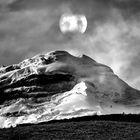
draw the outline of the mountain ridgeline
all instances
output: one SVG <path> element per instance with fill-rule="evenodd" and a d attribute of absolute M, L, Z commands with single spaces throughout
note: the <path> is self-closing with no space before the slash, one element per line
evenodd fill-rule
<path fill-rule="evenodd" d="M 54 51 L 49 53 L 36 55 L 35 57 L 27 59 L 17 64 L 9 66 L 1 66 L 0 69 L 0 127 L 3 128 L 14 127 L 19 124 L 34 123 L 46 122 L 54 120 L 59 120 L 82 117 L 83 116 L 101 115 L 114 114 L 122 114 L 120 113 L 130 114 L 128 113 L 136 114 L 140 113 L 140 91 L 137 90 L 131 87 L 117 76 L 113 72 L 111 68 L 105 65 L 99 63 L 87 56 L 83 55 L 76 57 L 65 51 Z"/>

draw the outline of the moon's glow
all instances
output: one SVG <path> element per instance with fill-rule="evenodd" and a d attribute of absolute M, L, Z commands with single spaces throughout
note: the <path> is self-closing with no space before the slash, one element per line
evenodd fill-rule
<path fill-rule="evenodd" d="M 62 33 L 72 32 L 76 32 L 83 33 L 86 31 L 87 25 L 87 20 L 85 16 L 83 15 L 66 14 L 63 14 L 60 19 L 60 24 L 59 22 L 60 29 Z"/>

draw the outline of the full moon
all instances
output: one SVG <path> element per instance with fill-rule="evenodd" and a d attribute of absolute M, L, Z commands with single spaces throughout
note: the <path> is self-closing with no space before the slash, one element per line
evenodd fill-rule
<path fill-rule="evenodd" d="M 66 33 L 70 32 L 77 33 L 75 32 L 82 33 L 82 34 L 86 31 L 87 25 L 87 20 L 85 16 L 83 15 L 67 14 L 63 14 L 60 19 L 59 25 L 60 27 L 60 29 L 62 33 Z"/>

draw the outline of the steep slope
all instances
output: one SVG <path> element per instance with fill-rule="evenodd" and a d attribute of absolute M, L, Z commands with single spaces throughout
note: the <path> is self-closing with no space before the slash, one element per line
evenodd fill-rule
<path fill-rule="evenodd" d="M 78 57 L 73 56 L 65 51 L 55 51 L 47 54 L 42 55 L 38 55 L 32 58 L 25 60 L 20 63 L 5 67 L 4 66 L 0 68 L 0 128 L 14 126 L 18 124 L 29 123 L 36 123 L 58 119 L 70 118 L 75 117 L 84 116 L 96 114 L 100 115 L 104 114 L 123 113 L 139 113 L 140 111 L 139 104 L 140 106 L 140 92 L 132 88 L 123 81 L 117 77 L 109 67 L 102 64 L 98 63 L 92 59 L 85 55 Z"/>

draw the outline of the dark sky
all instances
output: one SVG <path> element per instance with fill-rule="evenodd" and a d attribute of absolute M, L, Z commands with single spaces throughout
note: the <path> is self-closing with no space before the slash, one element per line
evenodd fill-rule
<path fill-rule="evenodd" d="M 43 53 L 54 50 L 67 50 L 76 55 L 80 53 L 86 54 L 90 56 L 97 61 L 105 64 L 111 67 L 117 75 L 128 83 L 132 86 L 136 88 L 140 89 L 140 0 L 0 0 L 0 65 L 7 65 L 19 62 L 26 58 L 31 57 L 39 53 Z M 59 19 L 63 13 L 84 14 L 87 18 L 88 24 L 87 31 L 83 34 L 61 34 L 59 27 Z"/>

